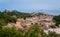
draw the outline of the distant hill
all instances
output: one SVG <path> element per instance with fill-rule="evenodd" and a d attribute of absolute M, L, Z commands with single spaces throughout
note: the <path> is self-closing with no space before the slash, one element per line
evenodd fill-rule
<path fill-rule="evenodd" d="M 55 15 L 60 15 L 60 9 L 58 10 L 42 10 L 43 12 L 47 12 L 47 13 Z"/>

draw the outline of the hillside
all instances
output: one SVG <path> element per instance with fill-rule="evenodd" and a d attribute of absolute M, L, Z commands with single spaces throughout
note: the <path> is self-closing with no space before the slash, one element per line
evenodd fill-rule
<path fill-rule="evenodd" d="M 15 10 L 11 11 L 6 10 L 2 12 L 0 10 L 0 23 L 1 25 L 5 25 L 9 22 L 14 22 L 15 23 L 18 17 L 19 18 L 24 18 L 25 20 L 25 18 L 37 16 L 38 17 L 43 17 L 39 15 L 51 15 L 47 13 L 38 12 L 28 13 L 20 12 Z M 58 15 L 59 16 L 54 16 L 53 21 L 57 24 L 60 24 L 60 16 Z M 51 16 L 53 16 L 52 14 Z M 54 21 L 54 20 L 55 20 L 56 21 Z"/>

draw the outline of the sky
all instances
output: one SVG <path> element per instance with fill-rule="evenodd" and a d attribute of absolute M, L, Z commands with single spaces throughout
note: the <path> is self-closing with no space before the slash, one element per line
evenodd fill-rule
<path fill-rule="evenodd" d="M 60 10 L 60 0 L 0 0 L 0 11 L 2 11 L 6 9 L 10 10 L 14 10 L 26 12 L 31 12 L 43 10 Z M 55 14 L 57 13 L 52 12 L 54 13 L 50 12 L 48 13 Z M 60 11 L 59 13 L 56 14 L 59 14 L 60 14 Z"/>

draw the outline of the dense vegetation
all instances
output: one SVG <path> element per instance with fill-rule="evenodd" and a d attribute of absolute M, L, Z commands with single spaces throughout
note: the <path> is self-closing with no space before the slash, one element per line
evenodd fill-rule
<path fill-rule="evenodd" d="M 54 16 L 53 20 L 56 24 L 56 26 L 60 25 L 60 15 L 56 16 Z"/>
<path fill-rule="evenodd" d="M 50 30 L 48 34 L 44 33 L 45 32 L 41 29 L 40 25 L 36 24 L 32 25 L 28 30 L 24 29 L 18 29 L 15 27 L 14 26 L 10 28 L 11 27 L 2 27 L 0 30 L 0 37 L 60 37 L 60 34 L 56 34 L 55 32 L 50 32 Z"/>

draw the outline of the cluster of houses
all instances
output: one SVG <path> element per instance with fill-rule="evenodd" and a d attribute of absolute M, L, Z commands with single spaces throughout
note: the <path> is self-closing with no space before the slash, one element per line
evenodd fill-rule
<path fill-rule="evenodd" d="M 47 14 L 48 13 L 43 13 L 38 16 L 38 13 L 32 13 L 32 16 L 34 17 L 25 18 L 27 19 L 19 18 L 17 19 L 16 23 L 8 23 L 8 26 L 12 26 L 13 25 L 19 28 L 29 28 L 31 25 L 36 23 L 42 25 L 44 29 L 46 25 L 46 27 L 47 27 L 51 25 L 55 25 L 55 23 L 51 20 L 53 19 L 53 15 Z"/>

